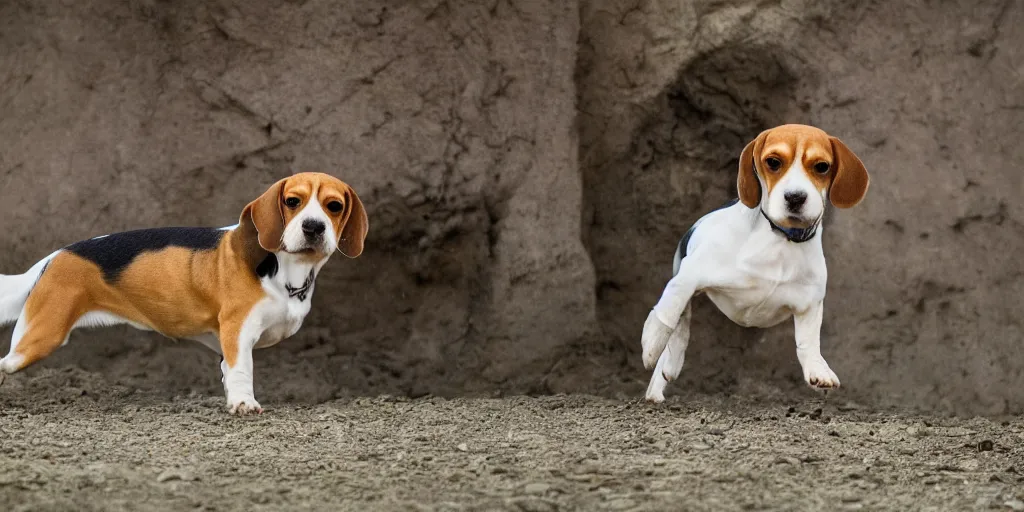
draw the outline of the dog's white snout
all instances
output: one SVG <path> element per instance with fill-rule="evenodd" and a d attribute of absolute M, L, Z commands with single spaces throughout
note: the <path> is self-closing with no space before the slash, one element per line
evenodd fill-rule
<path fill-rule="evenodd" d="M 313 249 L 328 253 L 333 252 L 336 248 L 336 238 L 332 223 L 317 201 L 310 201 L 308 205 L 300 211 L 284 230 L 285 251 L 299 251 L 307 249 Z"/>
<path fill-rule="evenodd" d="M 783 222 L 787 219 L 791 222 L 812 222 L 822 215 L 824 207 L 823 194 L 819 191 L 801 166 L 796 165 L 787 171 L 784 177 L 777 183 L 769 197 L 766 212 L 769 216 L 777 222 Z"/>

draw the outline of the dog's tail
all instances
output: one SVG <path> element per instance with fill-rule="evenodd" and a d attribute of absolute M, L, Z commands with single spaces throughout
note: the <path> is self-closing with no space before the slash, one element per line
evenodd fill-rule
<path fill-rule="evenodd" d="M 57 255 L 58 251 L 38 262 L 25 273 L 18 275 L 0 275 L 0 327 L 13 322 L 18 319 L 31 291 L 45 270 L 50 261 Z"/>

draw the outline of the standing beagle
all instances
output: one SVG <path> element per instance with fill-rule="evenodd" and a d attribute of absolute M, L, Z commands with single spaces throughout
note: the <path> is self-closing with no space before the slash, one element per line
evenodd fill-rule
<path fill-rule="evenodd" d="M 812 126 L 784 125 L 762 132 L 744 148 L 740 157 L 737 183 L 739 201 L 701 217 L 678 244 L 673 263 L 673 276 L 645 322 L 642 334 L 642 355 L 645 368 L 655 369 L 645 396 L 648 401 L 662 402 L 666 385 L 680 374 L 689 340 L 692 296 L 703 292 L 731 320 L 741 326 L 767 328 L 794 316 L 797 357 L 808 385 L 820 389 L 838 388 L 841 383 L 820 353 L 820 334 L 827 275 L 821 240 L 821 225 L 826 199 L 839 208 L 852 208 L 865 197 L 870 178 L 861 160 L 839 140 Z"/>
<path fill-rule="evenodd" d="M 363 205 L 353 189 L 340 180 L 322 173 L 301 173 L 281 180 L 243 209 L 238 225 L 225 228 L 156 228 L 105 235 L 73 244 L 49 255 L 22 275 L 0 276 L 0 325 L 16 321 L 9 353 L 0 360 L 0 379 L 44 358 L 66 342 L 73 328 L 127 324 L 171 337 L 197 340 L 222 355 L 221 367 L 229 411 L 240 414 L 263 412 L 254 397 L 252 349 L 271 346 L 296 333 L 309 310 L 316 275 L 336 249 L 352 259 L 361 255 L 369 224 Z"/>

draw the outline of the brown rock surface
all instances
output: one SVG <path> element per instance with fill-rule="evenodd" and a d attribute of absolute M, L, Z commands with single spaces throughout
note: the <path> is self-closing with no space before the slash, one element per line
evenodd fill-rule
<path fill-rule="evenodd" d="M 971 413 L 1024 412 L 1021 301 L 1024 296 L 1024 251 L 1020 131 L 1024 126 L 1024 32 L 1024 7 L 1012 1 L 890 3 L 678 1 L 322 2 L 104 0 L 95 2 L 19 1 L 0 3 L 0 232 L 4 233 L 0 272 L 17 273 L 62 244 L 108 232 L 145 226 L 233 224 L 244 203 L 290 171 L 323 170 L 352 183 L 368 206 L 372 229 L 363 258 L 334 258 L 320 278 L 312 313 L 297 338 L 257 355 L 257 393 L 267 406 L 279 400 L 320 401 L 341 393 L 627 392 L 639 395 L 648 376 L 639 363 L 639 327 L 668 277 L 673 246 L 690 222 L 734 195 L 735 159 L 743 144 L 763 128 L 785 122 L 814 123 L 846 141 L 866 161 L 874 181 L 866 203 L 852 210 L 830 212 L 824 236 L 830 271 L 823 350 L 851 398 Z M 804 395 L 788 326 L 762 332 L 737 328 L 701 300 L 683 379 L 669 389 L 751 394 L 793 391 Z M 220 393 L 216 356 L 195 345 L 120 328 L 79 334 L 45 366 L 78 366 L 123 384 L 156 390 Z"/>

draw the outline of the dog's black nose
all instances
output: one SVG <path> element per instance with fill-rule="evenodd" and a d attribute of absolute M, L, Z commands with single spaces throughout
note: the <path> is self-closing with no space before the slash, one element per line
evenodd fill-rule
<path fill-rule="evenodd" d="M 789 210 L 795 212 L 801 208 L 807 199 L 807 194 L 802 191 L 787 191 L 784 195 L 785 202 Z"/>
<path fill-rule="evenodd" d="M 301 225 L 304 234 L 307 238 L 311 238 L 319 236 L 325 232 L 326 228 L 325 224 L 321 221 L 310 219 L 303 220 L 302 227 Z"/>

